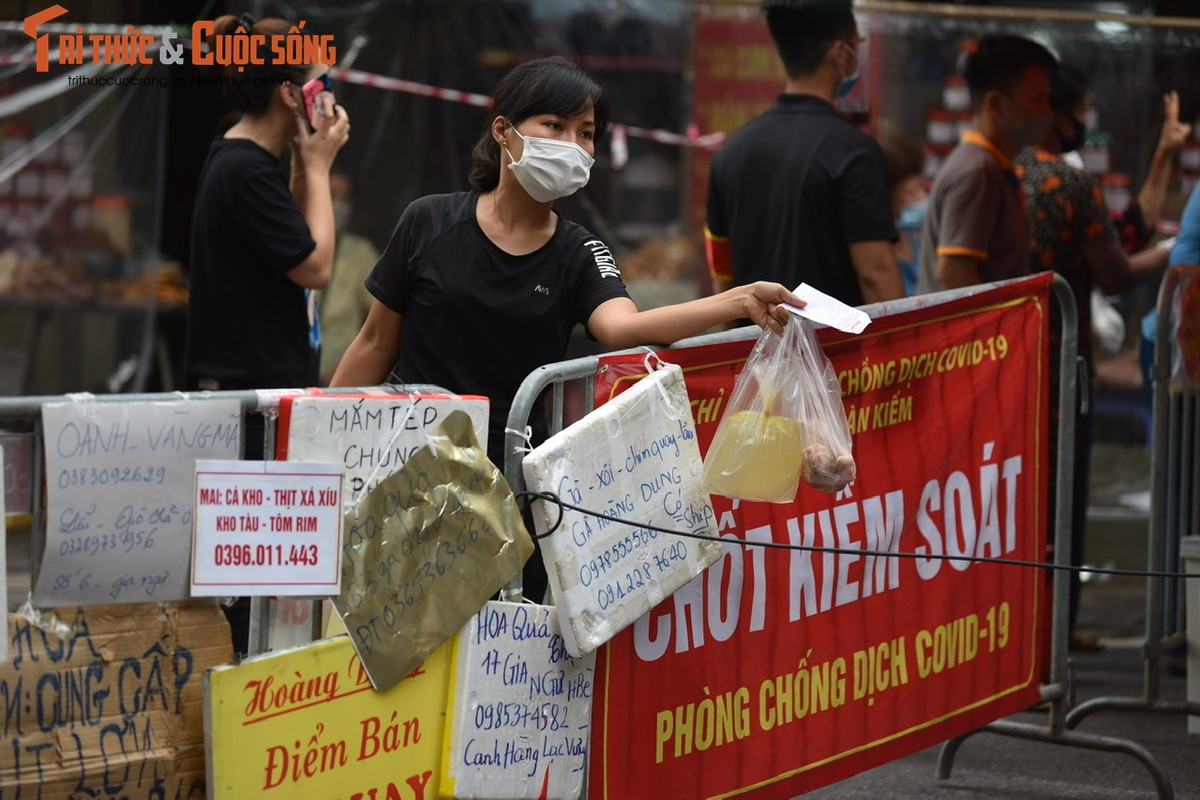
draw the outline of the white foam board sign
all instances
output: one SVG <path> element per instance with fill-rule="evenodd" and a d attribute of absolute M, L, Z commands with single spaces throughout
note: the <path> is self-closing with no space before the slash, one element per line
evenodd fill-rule
<path fill-rule="evenodd" d="M 97 402 L 88 400 L 46 404 L 41 408 L 45 434 L 47 508 L 45 545 L 33 593 L 36 605 L 52 606 L 173 601 L 188 597 L 195 467 L 196 459 L 237 459 L 242 437 L 240 404 L 232 399 L 181 400 L 164 401 Z"/>
<path fill-rule="evenodd" d="M 622 394 L 555 435 L 526 456 L 522 464 L 527 487 L 533 492 L 548 491 L 577 506 L 623 520 L 619 522 L 564 508 L 561 525 L 553 534 L 540 540 L 555 604 L 560 609 L 565 646 L 572 657 L 590 653 L 715 562 L 722 551 L 719 542 L 691 539 L 649 529 L 645 525 L 716 537 L 716 525 L 710 499 L 701 482 L 702 463 L 682 371 L 677 365 L 665 364 Z M 534 523 L 539 534 L 549 530 L 559 515 L 557 504 L 540 500 L 534 503 Z"/>

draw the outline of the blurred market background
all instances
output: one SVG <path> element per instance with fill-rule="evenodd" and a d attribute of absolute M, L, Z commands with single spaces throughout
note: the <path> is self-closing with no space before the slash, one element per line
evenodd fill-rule
<path fill-rule="evenodd" d="M 404 206 L 421 195 L 465 189 L 469 150 L 487 119 L 486 107 L 446 91 L 486 95 L 510 66 L 533 57 L 560 53 L 575 59 L 611 93 L 616 124 L 584 191 L 559 203 L 563 211 L 603 238 L 616 254 L 632 293 L 642 307 L 680 301 L 708 291 L 701 236 L 707 163 L 722 138 L 765 108 L 782 88 L 783 74 L 754 0 L 371 0 L 367 2 L 65 1 L 68 14 L 42 28 L 56 38 L 58 32 L 176 32 L 188 43 L 192 21 L 241 12 L 305 21 L 305 32 L 333 34 L 338 53 L 336 96 L 352 115 L 353 135 L 336 164 L 355 185 L 350 229 L 382 248 Z M 191 211 L 201 164 L 228 106 L 206 67 L 161 64 L 33 68 L 34 41 L 22 31 L 22 21 L 50 3 L 0 1 L 0 396 L 175 390 L 181 383 Z M 1184 122 L 1200 118 L 1200 4 L 1195 0 L 1035 1 L 925 3 L 866 0 L 855 4 L 864 43 L 864 77 L 839 110 L 881 139 L 902 135 L 922 142 L 929 180 L 970 119 L 956 64 L 981 35 L 1006 31 L 1033 37 L 1090 75 L 1094 108 L 1083 154 L 1085 166 L 1099 176 L 1111 207 L 1123 208 L 1144 178 L 1161 122 L 1163 91 L 1178 90 Z M 1149 402 L 1137 363 L 1138 321 L 1154 301 L 1154 286 L 1111 299 L 1126 321 L 1125 341 L 1100 363 L 1089 561 L 1129 566 L 1144 560 Z M 1178 155 L 1159 235 L 1171 236 L 1185 199 L 1200 178 L 1200 137 Z M 27 467 L 31 435 L 2 431 L 10 476 Z M 70 75 L 140 77 L 139 86 L 72 85 Z M 8 497 L 9 514 L 27 508 L 28 498 Z"/>
<path fill-rule="evenodd" d="M 593 74 L 612 95 L 616 130 L 600 153 L 588 190 L 562 203 L 565 212 L 609 242 L 638 301 L 648 306 L 687 298 L 707 290 L 701 239 L 704 181 L 712 146 L 769 104 L 782 85 L 782 73 L 754 2 L 685 2 L 678 0 L 372 0 L 368 2 L 67 2 L 61 28 L 108 32 L 177 30 L 189 42 L 191 21 L 244 12 L 306 21 L 306 32 L 333 34 L 340 68 L 355 71 L 337 83 L 337 96 L 353 118 L 353 138 L 337 162 L 353 181 L 355 196 L 350 228 L 382 247 L 404 206 L 419 195 L 466 188 L 467 154 L 488 113 L 477 104 L 436 96 L 441 88 L 486 95 L 507 68 L 529 58 L 552 53 L 568 54 Z M 212 72 L 190 64 L 90 67 L 89 74 L 137 75 L 151 80 L 142 86 L 72 86 L 66 76 L 81 68 L 52 64 L 48 73 L 35 72 L 21 20 L 47 5 L 37 2 L 0 2 L 0 95 L 0 395 L 172 390 L 179 385 L 192 201 L 207 145 L 227 109 L 219 87 L 201 83 Z M 1142 181 L 1157 135 L 1163 90 L 1179 90 L 1185 122 L 1200 115 L 1200 21 L 1194 0 L 1017 3 L 857 3 L 865 43 L 865 78 L 840 108 L 883 140 L 899 134 L 924 142 L 929 179 L 969 119 L 955 72 L 959 54 L 982 34 L 1010 30 L 1035 37 L 1091 76 L 1094 106 L 1084 160 L 1100 177 L 1112 206 L 1124 204 Z M 1166 232 L 1200 173 L 1199 138 L 1181 153 L 1164 215 Z M 1127 319 L 1136 319 L 1152 300 L 1152 289 L 1117 301 Z"/>

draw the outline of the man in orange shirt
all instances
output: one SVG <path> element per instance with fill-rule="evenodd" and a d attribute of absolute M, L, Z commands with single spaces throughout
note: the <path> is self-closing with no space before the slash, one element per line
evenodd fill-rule
<path fill-rule="evenodd" d="M 981 39 L 975 51 L 968 56 L 963 71 L 971 95 L 973 125 L 945 161 L 935 178 L 922 236 L 920 272 L 917 287 L 918 294 L 1022 276 L 1030 273 L 1029 235 L 1020 183 L 1013 168 L 1013 159 L 1022 148 L 1039 143 L 1046 136 L 1054 116 L 1049 103 L 1051 83 L 1057 69 L 1057 60 L 1044 47 L 1030 40 L 1014 36 L 994 36 Z"/>

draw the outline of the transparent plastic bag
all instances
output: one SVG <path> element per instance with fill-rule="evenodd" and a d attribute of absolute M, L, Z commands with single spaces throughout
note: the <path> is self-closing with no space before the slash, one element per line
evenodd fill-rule
<path fill-rule="evenodd" d="M 809 321 L 794 316 L 780 336 L 764 330 L 736 381 L 729 403 L 704 460 L 703 479 L 707 490 L 726 497 L 786 504 L 794 499 L 801 479 L 822 491 L 838 491 L 854 480 L 857 470 L 852 454 L 852 441 L 833 367 L 822 351 Z"/>

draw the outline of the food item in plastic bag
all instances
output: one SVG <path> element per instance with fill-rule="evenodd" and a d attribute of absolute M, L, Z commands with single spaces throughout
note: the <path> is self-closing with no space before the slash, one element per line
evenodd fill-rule
<path fill-rule="evenodd" d="M 852 482 L 856 475 L 856 465 L 852 456 L 847 451 L 836 455 L 827 444 L 815 442 L 802 449 L 804 458 L 801 467 L 801 477 L 809 484 L 826 491 L 837 491 Z"/>
<path fill-rule="evenodd" d="M 761 411 L 744 410 L 725 415 L 711 443 L 705 463 L 705 477 L 709 489 L 727 497 L 750 498 L 757 496 L 793 498 L 798 488 L 803 458 L 799 427 L 795 420 Z M 748 447 L 754 449 L 756 457 L 745 461 L 739 460 L 738 451 Z M 709 463 L 731 465 L 726 469 L 708 469 Z"/>
<path fill-rule="evenodd" d="M 855 479 L 856 465 L 852 455 L 852 442 L 835 373 L 817 341 L 810 321 L 793 317 L 780 337 L 765 330 L 748 358 L 744 370 L 737 378 L 727 411 L 720 423 L 704 461 L 703 478 L 708 489 L 723 496 L 748 500 L 783 503 L 793 501 L 801 479 L 821 491 L 839 491 Z"/>

